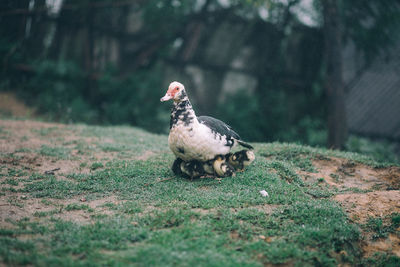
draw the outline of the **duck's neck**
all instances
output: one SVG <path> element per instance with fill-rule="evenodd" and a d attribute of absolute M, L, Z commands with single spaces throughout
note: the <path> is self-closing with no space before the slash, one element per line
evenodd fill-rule
<path fill-rule="evenodd" d="M 185 98 L 180 100 L 181 101 L 174 101 L 174 105 L 171 112 L 170 127 L 170 129 L 174 127 L 176 125 L 182 124 L 185 126 L 189 126 L 197 121 L 197 118 L 190 102 L 188 98 L 186 96 Z"/>

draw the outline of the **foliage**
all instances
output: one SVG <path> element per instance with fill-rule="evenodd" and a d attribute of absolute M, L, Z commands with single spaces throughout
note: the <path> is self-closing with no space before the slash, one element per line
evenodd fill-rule
<path fill-rule="evenodd" d="M 342 5 L 345 29 L 345 36 L 351 40 L 364 52 L 366 61 L 369 62 L 379 54 L 383 53 L 387 47 L 392 45 L 397 41 L 400 36 L 398 30 L 400 26 L 400 4 L 397 0 L 383 1 L 368 1 L 356 0 L 354 1 L 342 1 Z"/>
<path fill-rule="evenodd" d="M 319 92 L 306 100 L 301 95 L 297 101 L 298 109 L 304 109 L 309 115 L 303 113 L 295 114 L 291 113 L 292 108 L 281 104 L 284 103 L 291 103 L 289 93 L 285 90 L 266 90 L 261 96 L 255 97 L 243 91 L 227 96 L 226 102 L 230 104 L 218 106 L 216 116 L 224 121 L 228 122 L 240 135 L 244 140 L 259 141 L 269 141 L 276 140 L 288 142 L 297 142 L 317 146 L 324 146 L 326 141 L 326 127 L 323 121 L 323 111 L 318 116 L 316 111 L 320 109 L 318 102 L 320 96 Z M 314 102 L 316 107 L 309 107 Z M 246 103 L 246 108 L 243 108 L 243 103 Z M 311 101 L 313 96 L 315 101 Z"/>
<path fill-rule="evenodd" d="M 273 133 L 270 129 L 275 129 L 269 125 L 274 122 L 274 117 L 272 113 L 270 118 L 262 119 L 257 119 L 263 117 L 262 106 L 259 100 L 250 95 L 244 91 L 242 91 L 234 95 L 229 95 L 225 101 L 230 105 L 223 105 L 218 108 L 217 107 L 216 116 L 222 120 L 229 123 L 240 135 L 245 140 L 251 140 L 258 141 L 267 139 L 272 137 Z M 275 114 L 279 115 L 279 110 L 275 110 L 271 107 Z M 246 108 L 243 110 L 243 103 L 246 103 Z"/>
<path fill-rule="evenodd" d="M 202 62 L 203 50 L 187 61 L 182 55 L 192 48 L 212 46 L 206 40 L 214 31 L 201 34 L 202 27 L 211 29 L 223 21 L 243 21 L 253 26 L 251 34 L 243 34 L 245 45 L 254 46 L 261 63 L 254 74 L 260 82 L 254 92 L 241 92 L 225 97 L 226 101 L 207 111 L 209 115 L 215 115 L 232 125 L 243 138 L 252 141 L 294 141 L 311 145 L 325 146 L 327 110 L 321 71 L 324 67 L 322 53 L 323 49 L 322 22 L 311 28 L 302 24 L 295 11 L 304 1 L 250 0 L 210 1 L 152 0 L 130 5 L 109 0 L 98 2 L 91 0 L 65 0 L 58 22 L 52 46 L 43 48 L 44 32 L 49 31 L 50 25 L 41 23 L 53 21 L 40 12 L 33 17 L 30 38 L 24 35 L 25 24 L 21 22 L 22 15 L 0 17 L 0 21 L 9 20 L 0 27 L 0 56 L 3 60 L 0 73 L 0 90 L 18 90 L 20 95 L 49 119 L 67 122 L 81 122 L 101 124 L 131 124 L 159 133 L 168 131 L 168 105 L 159 105 L 158 100 L 165 87 L 166 66 L 170 63 L 177 64 L 177 72 L 185 73 L 185 66 Z M 346 38 L 353 40 L 359 48 L 363 50 L 368 60 L 386 48 L 396 37 L 396 30 L 399 24 L 399 7 L 397 0 L 383 1 L 358 1 L 340 1 Z M 91 56 L 87 51 L 88 42 L 102 40 L 103 34 L 118 39 L 121 46 L 121 55 L 130 55 L 110 65 L 85 61 L 94 60 L 97 46 L 93 46 Z M 27 6 L 27 1 L 6 1 L 2 4 L 7 12 Z M 133 22 L 141 25 L 133 32 L 129 32 L 123 27 L 135 16 L 141 17 Z M 318 16 L 321 12 L 321 0 L 315 0 L 312 5 Z M 268 10 L 268 17 L 259 16 L 263 8 Z M 72 38 L 73 33 L 80 38 Z M 82 28 L 82 31 L 70 30 Z M 208 67 L 210 62 L 203 62 Z M 86 32 L 92 30 L 91 35 Z"/>
<path fill-rule="evenodd" d="M 50 118 L 67 121 L 75 121 L 79 118 L 84 121 L 91 122 L 95 121 L 96 114 L 92 111 L 88 105 L 83 99 L 83 94 L 86 88 L 85 77 L 80 67 L 73 63 L 64 61 L 60 62 L 48 61 L 35 62 L 35 73 L 25 86 L 24 90 L 21 90 L 21 94 L 28 104 L 35 105 L 40 113 L 47 113 Z"/>
<path fill-rule="evenodd" d="M 149 70 L 138 71 L 124 79 L 118 79 L 116 76 L 109 72 L 99 79 L 97 95 L 93 97 L 94 103 L 100 103 L 100 111 L 101 121 L 112 124 L 119 124 L 128 123 L 132 125 L 136 125 L 155 132 L 166 132 L 168 125 L 169 117 L 168 106 L 158 104 L 160 97 L 164 92 L 161 82 L 161 70 L 159 66 L 156 66 Z"/>
<path fill-rule="evenodd" d="M 67 122 L 77 122 L 115 124 L 129 123 L 157 132 L 162 132 L 166 130 L 169 116 L 165 106 L 157 105 L 159 97 L 162 92 L 157 68 L 152 71 L 139 71 L 125 78 L 118 78 L 113 70 L 106 70 L 99 79 L 94 80 L 83 72 L 78 65 L 72 62 L 62 61 L 57 62 L 51 61 L 42 61 L 35 64 L 35 72 L 31 79 L 25 85 L 24 90 L 20 90 L 20 94 L 28 103 L 36 106 L 39 112 L 44 114 L 51 119 Z"/>
<path fill-rule="evenodd" d="M 365 154 L 371 156 L 376 160 L 382 162 L 387 162 L 400 163 L 400 159 L 398 154 L 396 152 L 396 144 L 398 143 L 391 142 L 384 140 L 373 140 L 366 138 L 352 135 L 349 138 L 346 145 L 346 150 L 359 153 Z"/>

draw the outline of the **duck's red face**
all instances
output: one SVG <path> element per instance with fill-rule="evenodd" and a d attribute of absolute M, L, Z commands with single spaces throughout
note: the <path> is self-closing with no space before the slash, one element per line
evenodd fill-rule
<path fill-rule="evenodd" d="M 181 83 L 177 82 L 172 82 L 169 86 L 169 87 L 165 95 L 165 96 L 160 99 L 161 102 L 167 101 L 171 99 L 172 99 L 175 101 L 179 101 L 182 91 L 184 91 L 184 87 Z"/>

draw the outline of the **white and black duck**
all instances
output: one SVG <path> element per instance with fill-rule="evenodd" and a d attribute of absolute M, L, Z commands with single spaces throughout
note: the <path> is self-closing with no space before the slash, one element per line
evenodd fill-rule
<path fill-rule="evenodd" d="M 170 131 L 168 141 L 170 148 L 177 158 L 187 162 L 194 160 L 205 162 L 212 160 L 218 155 L 226 155 L 238 144 L 249 149 L 254 149 L 251 145 L 243 141 L 237 133 L 227 124 L 217 119 L 207 116 L 201 116 L 197 117 L 188 98 L 184 85 L 175 81 L 170 84 L 165 96 L 159 100 L 163 102 L 173 99 L 173 107 L 171 112 L 170 127 Z M 173 169 L 175 173 L 179 172 L 180 162 L 174 162 Z"/>

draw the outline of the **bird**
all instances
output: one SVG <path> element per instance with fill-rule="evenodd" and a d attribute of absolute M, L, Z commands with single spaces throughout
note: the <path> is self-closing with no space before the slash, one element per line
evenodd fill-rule
<path fill-rule="evenodd" d="M 170 130 L 168 139 L 168 143 L 170 148 L 176 157 L 186 162 L 193 160 L 197 160 L 203 162 L 214 160 L 217 155 L 226 155 L 238 144 L 249 149 L 254 149 L 251 145 L 242 140 L 238 134 L 227 124 L 215 118 L 207 116 L 201 116 L 197 117 L 186 92 L 184 85 L 176 81 L 171 82 L 166 93 L 160 100 L 162 102 L 173 100 L 173 107 L 171 111 L 170 124 Z"/>
<path fill-rule="evenodd" d="M 217 155 L 214 160 L 213 165 L 213 167 L 217 176 L 221 177 L 234 176 L 235 174 L 235 170 L 226 160 L 226 156 L 222 155 Z"/>
<path fill-rule="evenodd" d="M 182 159 L 178 158 L 177 157 L 174 161 L 172 166 L 171 169 L 175 175 L 182 175 L 181 164 L 183 161 Z"/>
<path fill-rule="evenodd" d="M 206 176 L 211 177 L 215 176 L 215 171 L 213 166 L 214 160 L 210 160 L 202 163 L 203 164 L 203 168 Z"/>
<path fill-rule="evenodd" d="M 211 177 L 215 176 L 215 172 L 213 166 L 213 160 L 202 162 L 194 160 L 189 162 L 185 162 L 181 159 L 180 158 L 176 158 L 171 168 L 174 174 L 179 175 L 187 174 L 189 177 L 193 177 L 193 172 L 198 172 L 201 176 L 205 176 Z M 186 164 L 186 163 L 190 163 L 191 164 Z"/>
<path fill-rule="evenodd" d="M 234 167 L 235 169 L 239 171 L 243 171 L 245 167 L 246 167 L 251 164 L 254 160 L 255 159 L 255 155 L 253 151 L 249 150 L 243 150 L 236 152 L 227 154 L 226 156 L 230 165 Z"/>
<path fill-rule="evenodd" d="M 203 163 L 199 161 L 195 160 L 194 160 L 187 162 L 181 161 L 180 166 L 181 172 L 186 175 L 193 179 L 194 178 L 198 178 L 206 174 L 206 173 L 203 167 Z"/>

